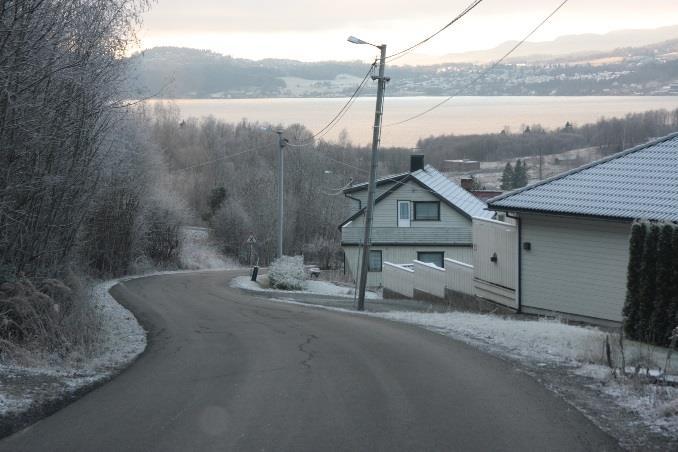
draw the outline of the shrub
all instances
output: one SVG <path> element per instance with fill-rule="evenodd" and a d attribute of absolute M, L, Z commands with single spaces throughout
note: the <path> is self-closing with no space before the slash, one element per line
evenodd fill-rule
<path fill-rule="evenodd" d="M 82 356 L 90 353 L 96 345 L 99 328 L 99 319 L 96 311 L 90 303 L 77 277 L 68 274 L 67 279 L 68 285 L 58 279 L 47 279 L 32 281 L 26 278 L 20 278 L 13 282 L 5 282 L 0 285 L 0 357 L 4 360 L 15 360 L 28 357 L 37 358 L 41 355 L 64 359 L 72 354 Z"/>
<path fill-rule="evenodd" d="M 268 275 L 271 287 L 283 290 L 303 290 L 305 287 L 305 281 L 306 277 L 303 264 L 303 256 L 282 256 L 274 261 L 271 265 Z"/>
<path fill-rule="evenodd" d="M 641 268 L 646 230 L 645 224 L 641 222 L 635 222 L 632 227 L 630 240 L 629 261 L 627 271 L 627 291 L 625 304 L 623 312 L 624 316 L 624 326 L 626 335 L 635 340 L 639 335 L 636 330 L 639 320 L 640 288 Z"/>

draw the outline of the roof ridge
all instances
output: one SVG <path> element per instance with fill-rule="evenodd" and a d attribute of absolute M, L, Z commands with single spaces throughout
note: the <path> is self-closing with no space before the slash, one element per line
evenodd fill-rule
<path fill-rule="evenodd" d="M 599 165 L 625 156 L 678 137 L 678 131 L 667 135 L 630 148 L 600 159 L 594 161 L 543 180 L 492 198 L 487 201 L 488 206 L 492 203 L 506 199 L 518 194 L 523 193 L 551 182 L 565 178 L 569 176 Z"/>

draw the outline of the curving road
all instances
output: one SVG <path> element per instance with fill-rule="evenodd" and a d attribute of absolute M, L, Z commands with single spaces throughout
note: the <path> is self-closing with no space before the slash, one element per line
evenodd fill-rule
<path fill-rule="evenodd" d="M 361 451 L 500 451 L 537 451 L 618 450 L 617 443 L 564 402 L 506 362 L 487 355 L 461 343 L 419 328 L 367 317 L 259 299 L 227 286 L 233 272 L 211 272 L 149 277 L 120 284 L 111 293 L 134 312 L 149 332 L 148 350 L 124 373 L 53 415 L 0 442 L 1 451 L 185 451 L 234 450 L 317 451 L 332 450 Z"/>

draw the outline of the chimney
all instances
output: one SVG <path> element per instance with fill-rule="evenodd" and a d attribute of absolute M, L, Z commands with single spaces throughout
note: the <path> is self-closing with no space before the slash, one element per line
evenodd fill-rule
<path fill-rule="evenodd" d="M 422 169 L 424 169 L 424 155 L 422 154 L 413 154 L 412 156 L 411 154 L 410 167 L 410 172 L 413 172 Z"/>
<path fill-rule="evenodd" d="M 469 192 L 472 191 L 473 187 L 473 178 L 471 177 L 462 177 L 460 183 L 462 188 Z"/>

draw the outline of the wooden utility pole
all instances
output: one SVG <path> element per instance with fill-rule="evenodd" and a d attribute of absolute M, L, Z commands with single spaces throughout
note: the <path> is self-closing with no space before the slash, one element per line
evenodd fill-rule
<path fill-rule="evenodd" d="M 371 78 L 378 80 L 378 86 L 373 134 L 371 160 L 369 180 L 368 185 L 368 196 L 365 217 L 365 225 L 363 243 L 363 250 L 360 269 L 359 296 L 358 299 L 357 310 L 364 311 L 365 293 L 368 273 L 369 261 L 370 235 L 372 225 L 376 182 L 376 176 L 378 161 L 378 153 L 383 112 L 383 99 L 386 81 L 388 80 L 384 75 L 385 69 L 386 49 L 386 45 L 375 46 L 380 49 L 380 56 L 379 75 Z"/>

